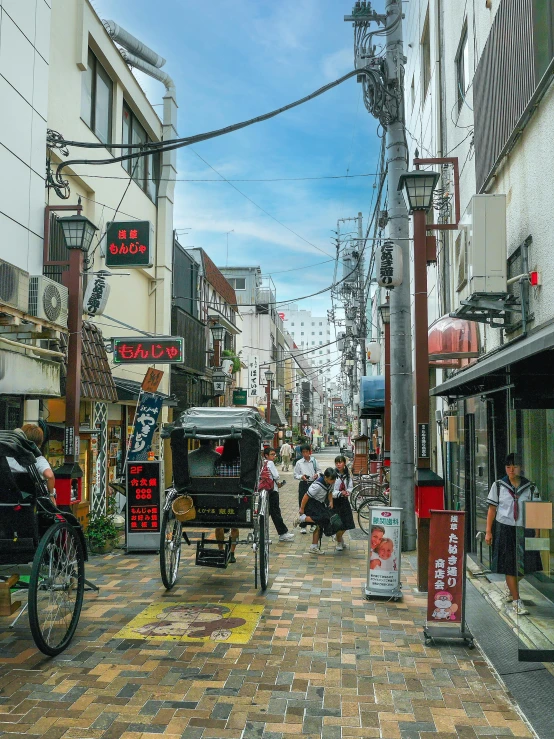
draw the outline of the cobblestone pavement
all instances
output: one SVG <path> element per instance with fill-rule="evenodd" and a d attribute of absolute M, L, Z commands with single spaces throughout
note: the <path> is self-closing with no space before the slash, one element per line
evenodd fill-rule
<path fill-rule="evenodd" d="M 425 599 L 413 592 L 415 577 L 411 567 L 403 565 L 404 600 L 399 603 L 368 602 L 361 597 L 366 558 L 365 541 L 351 539 L 349 549 L 338 554 L 329 540 L 324 543 L 325 557 L 306 554 L 311 538 L 297 534 L 293 543 L 278 543 L 272 526 L 270 588 L 265 595 L 253 589 L 253 553 L 244 545 L 237 550 L 237 563 L 222 571 L 195 567 L 192 550 L 185 547 L 178 584 L 169 595 L 161 587 L 157 555 L 119 553 L 91 558 L 86 576 L 102 587 L 99 595 L 88 592 L 75 639 L 63 655 L 49 660 L 35 650 L 24 615 L 15 630 L 8 630 L 9 619 L 0 619 L 0 734 L 46 738 L 150 739 L 161 736 L 174 739 L 282 739 L 295 733 L 311 739 L 350 737 L 396 739 L 473 739 L 477 737 L 529 737 L 533 736 L 479 650 L 470 651 L 461 646 L 425 647 L 422 637 Z M 114 635 L 148 605 L 162 601 L 227 602 L 265 606 L 260 622 L 249 644 L 159 642 L 115 639 Z M 297 487 L 288 474 L 289 484 L 280 492 L 286 520 L 291 522 L 296 512 Z"/>

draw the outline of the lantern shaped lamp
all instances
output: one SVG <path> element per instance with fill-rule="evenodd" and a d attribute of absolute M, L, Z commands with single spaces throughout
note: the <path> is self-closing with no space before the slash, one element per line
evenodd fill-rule
<path fill-rule="evenodd" d="M 398 190 L 402 190 L 409 214 L 419 210 L 429 211 L 432 206 L 434 190 L 440 177 L 439 173 L 433 171 L 419 170 L 415 170 L 402 174 L 399 179 Z"/>
<path fill-rule="evenodd" d="M 67 249 L 76 249 L 84 252 L 88 252 L 97 227 L 92 223 L 83 215 L 74 215 L 72 216 L 59 218 L 58 222 L 62 229 L 65 243 Z"/>

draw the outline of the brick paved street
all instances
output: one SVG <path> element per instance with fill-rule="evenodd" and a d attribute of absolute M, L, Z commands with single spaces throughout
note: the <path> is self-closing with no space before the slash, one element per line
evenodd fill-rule
<path fill-rule="evenodd" d="M 400 603 L 367 602 L 361 596 L 366 560 L 365 541 L 352 539 L 348 551 L 335 554 L 332 542 L 325 541 L 326 556 L 306 555 L 311 537 L 297 534 L 293 544 L 278 543 L 272 526 L 271 587 L 264 596 L 253 588 L 253 553 L 244 546 L 237 551 L 237 563 L 225 571 L 194 567 L 192 550 L 185 547 L 180 580 L 167 596 L 160 582 L 157 556 L 117 554 L 92 558 L 86 575 L 102 587 L 99 595 L 87 593 L 76 637 L 64 655 L 50 661 L 35 650 L 24 615 L 14 632 L 7 629 L 9 619 L 1 619 L 0 733 L 49 739 L 148 739 L 161 736 L 173 739 L 280 739 L 296 733 L 314 739 L 382 737 L 386 739 L 472 739 L 476 737 L 531 737 L 531 733 L 477 648 L 471 652 L 460 646 L 425 647 L 422 637 L 425 599 L 413 593 L 415 578 L 406 558 L 403 566 L 404 600 Z M 115 639 L 114 635 L 147 606 L 165 601 L 218 602 L 265 606 L 261 619 L 249 644 L 159 642 Z M 296 487 L 292 481 L 281 492 L 287 522 L 295 516 Z"/>

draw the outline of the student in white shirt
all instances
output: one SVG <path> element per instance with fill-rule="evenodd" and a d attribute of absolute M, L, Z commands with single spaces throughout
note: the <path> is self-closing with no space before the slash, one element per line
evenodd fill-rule
<path fill-rule="evenodd" d="M 263 450 L 264 461 L 274 481 L 274 486 L 273 490 L 269 492 L 268 498 L 269 504 L 269 513 L 275 527 L 279 536 L 279 541 L 284 542 L 294 541 L 294 534 L 290 532 L 283 520 L 280 508 L 279 495 L 279 489 L 284 483 L 279 484 L 279 474 L 274 462 L 276 453 L 274 449 L 268 447 Z"/>

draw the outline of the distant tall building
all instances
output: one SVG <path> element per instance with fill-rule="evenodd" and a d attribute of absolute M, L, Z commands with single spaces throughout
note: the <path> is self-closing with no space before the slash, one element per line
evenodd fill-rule
<path fill-rule="evenodd" d="M 300 309 L 296 303 L 289 303 L 281 306 L 279 311 L 284 323 L 285 328 L 293 339 L 296 345 L 301 351 L 308 352 L 303 355 L 312 365 L 314 369 L 320 369 L 325 378 L 330 379 L 331 373 L 329 365 L 335 350 L 334 344 L 331 347 L 331 331 L 327 316 L 315 316 L 310 310 Z"/>

